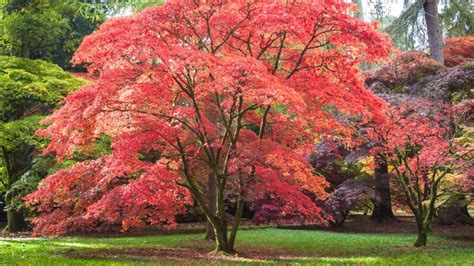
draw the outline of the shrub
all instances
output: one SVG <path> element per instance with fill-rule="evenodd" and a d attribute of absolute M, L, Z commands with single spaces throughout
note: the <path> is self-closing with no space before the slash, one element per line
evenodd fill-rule
<path fill-rule="evenodd" d="M 450 67 L 474 61 L 474 36 L 462 36 L 464 37 L 448 38 L 446 41 L 444 50 L 445 56 L 445 65 Z"/>

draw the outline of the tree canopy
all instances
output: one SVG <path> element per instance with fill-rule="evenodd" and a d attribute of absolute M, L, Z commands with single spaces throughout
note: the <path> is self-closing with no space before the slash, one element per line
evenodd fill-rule
<path fill-rule="evenodd" d="M 91 75 L 97 78 L 92 84 L 68 96 L 63 107 L 45 121 L 52 124 L 40 133 L 52 140 L 45 152 L 54 152 L 60 159 L 67 158 L 77 151 L 91 150 L 91 143 L 103 134 L 112 136 L 112 154 L 74 165 L 45 179 L 37 191 L 27 197 L 28 201 L 40 214 L 35 220 L 37 234 L 58 234 L 99 225 L 121 224 L 123 229 L 146 224 L 175 225 L 175 217 L 192 198 L 203 211 L 215 229 L 218 250 L 232 251 L 244 203 L 270 197 L 272 201 L 256 207 L 257 216 L 266 219 L 323 222 L 324 212 L 312 200 L 308 193 L 325 199 L 326 180 L 313 174 L 305 158 L 316 139 L 325 136 L 351 143 L 351 134 L 339 118 L 343 116 L 354 116 L 363 121 L 384 119 L 382 109 L 385 104 L 364 88 L 362 75 L 356 64 L 363 62 L 375 62 L 386 57 L 391 48 L 387 37 L 377 31 L 375 24 L 364 22 L 352 16 L 355 6 L 338 1 L 287 2 L 283 1 L 170 1 L 159 7 L 152 7 L 132 16 L 107 20 L 98 31 L 86 38 L 74 57 L 74 63 L 87 64 Z M 216 177 L 217 212 L 210 211 L 205 195 L 207 175 Z M 237 205 L 233 225 L 228 236 L 224 199 L 234 199 Z"/>

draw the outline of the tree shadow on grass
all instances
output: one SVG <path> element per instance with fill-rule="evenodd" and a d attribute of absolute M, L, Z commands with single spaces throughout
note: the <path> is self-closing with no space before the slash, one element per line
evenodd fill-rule
<path fill-rule="evenodd" d="M 339 256 L 335 257 L 321 256 L 322 257 L 302 256 L 297 256 L 293 254 L 288 254 L 283 250 L 254 250 L 244 249 L 236 255 L 229 256 L 217 255 L 207 250 L 199 249 L 175 248 L 167 248 L 130 248 L 108 249 L 94 249 L 68 250 L 56 253 L 54 254 L 65 256 L 76 259 L 95 259 L 125 261 L 169 262 L 200 263 L 206 264 L 211 263 L 225 263 L 262 264 L 279 262 L 284 263 L 298 262 L 303 263 L 317 262 L 324 263 L 340 263 L 344 264 L 351 263 L 375 263 L 380 262 L 381 258 L 372 256 L 350 257 Z"/>
<path fill-rule="evenodd" d="M 305 224 L 307 225 L 297 225 L 277 226 L 281 229 L 300 230 L 308 230 L 325 231 L 339 233 L 352 233 L 375 234 L 417 234 L 417 227 L 413 216 L 410 215 L 398 216 L 392 219 L 385 220 L 381 222 L 373 220 L 368 216 L 362 215 L 350 215 L 342 227 L 326 227 L 319 225 Z M 474 237 L 474 226 L 459 225 L 441 225 L 433 223 L 432 227 L 433 227 L 432 233 L 438 235 L 448 238 L 452 238 L 454 240 L 461 235 L 465 235 L 464 239 L 472 240 Z"/>
<path fill-rule="evenodd" d="M 451 235 L 445 236 L 445 238 L 450 240 L 470 242 L 474 247 L 474 234 L 453 234 Z"/>

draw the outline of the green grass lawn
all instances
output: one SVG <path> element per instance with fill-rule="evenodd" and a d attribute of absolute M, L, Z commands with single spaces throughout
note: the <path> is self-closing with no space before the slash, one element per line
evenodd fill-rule
<path fill-rule="evenodd" d="M 253 229 L 239 231 L 236 249 L 244 255 L 257 253 L 265 256 L 261 257 L 222 259 L 216 259 L 209 261 L 200 260 L 200 264 L 217 263 L 222 264 L 273 264 L 293 263 L 308 264 L 377 264 L 420 265 L 447 264 L 458 265 L 474 265 L 474 244 L 471 237 L 460 237 L 456 240 L 432 234 L 429 239 L 429 247 L 418 249 L 411 247 L 416 237 L 412 234 L 371 234 L 339 233 L 320 231 L 272 229 Z M 189 250 L 207 257 L 207 252 L 212 250 L 212 243 L 204 241 L 201 234 L 181 234 L 139 237 L 34 239 L 0 240 L 0 265 L 123 265 L 162 264 L 187 264 L 193 261 L 186 257 Z M 173 248 L 175 256 L 166 257 L 155 255 L 160 250 Z"/>

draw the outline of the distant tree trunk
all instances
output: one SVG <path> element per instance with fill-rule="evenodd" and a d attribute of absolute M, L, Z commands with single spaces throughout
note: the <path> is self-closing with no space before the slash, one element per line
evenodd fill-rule
<path fill-rule="evenodd" d="M 466 225 L 474 225 L 474 219 L 470 215 L 468 211 L 468 204 L 466 200 L 466 195 L 458 195 L 454 196 L 441 206 L 440 206 L 436 216 L 435 220 L 438 224 L 445 225 L 461 224 Z"/>
<path fill-rule="evenodd" d="M 212 213 L 216 214 L 216 179 L 214 175 L 213 174 L 209 174 L 208 179 L 208 201 L 209 209 Z M 206 230 L 206 234 L 205 239 L 215 240 L 215 234 L 214 229 L 212 225 L 209 221 L 207 221 Z"/>
<path fill-rule="evenodd" d="M 15 210 L 12 210 L 8 209 L 7 212 L 7 231 L 11 233 L 23 231 L 27 229 L 27 224 L 24 217 L 23 213 Z M 13 195 L 7 193 L 6 199 L 5 201 L 6 205 L 10 205 L 12 202 Z"/>
<path fill-rule="evenodd" d="M 364 19 L 364 15 L 363 8 L 362 0 L 352 0 L 352 3 L 357 4 L 359 10 L 357 14 L 357 16 L 358 18 L 363 20 Z"/>
<path fill-rule="evenodd" d="M 13 184 L 20 179 L 21 176 L 30 165 L 31 163 L 31 156 L 34 149 L 31 145 L 26 145 L 16 150 L 12 151 L 8 151 L 2 146 L 2 154 L 5 165 L 7 172 L 8 181 L 7 182 L 7 190 L 10 190 Z M 27 224 L 23 213 L 12 209 L 7 209 L 7 231 L 11 233 L 26 230 L 27 228 Z M 12 191 L 7 191 L 5 199 L 6 206 L 10 206 L 15 195 L 10 192 Z"/>
<path fill-rule="evenodd" d="M 426 0 L 423 6 L 424 11 L 425 15 L 425 18 L 427 29 L 429 46 L 431 55 L 432 58 L 444 66 L 443 42 L 442 35 L 439 28 L 438 7 L 438 0 Z"/>
<path fill-rule="evenodd" d="M 31 49 L 29 45 L 28 36 L 27 34 L 23 32 L 21 35 L 21 48 L 20 55 L 23 59 L 24 58 L 30 59 L 31 55 Z"/>
<path fill-rule="evenodd" d="M 388 165 L 386 160 L 382 158 L 378 158 L 377 160 L 375 172 L 375 189 L 380 196 L 380 200 L 376 201 L 374 205 L 374 209 L 371 218 L 376 220 L 381 221 L 388 218 L 395 218 L 392 209 L 391 199 L 390 182 L 390 177 L 388 171 Z"/>

